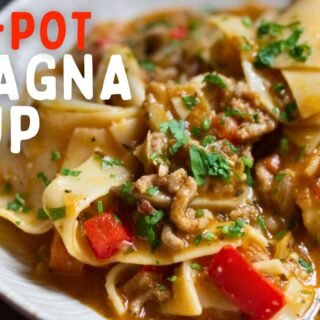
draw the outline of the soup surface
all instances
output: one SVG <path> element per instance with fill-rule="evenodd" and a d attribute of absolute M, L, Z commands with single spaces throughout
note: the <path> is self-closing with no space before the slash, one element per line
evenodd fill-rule
<path fill-rule="evenodd" d="M 137 18 L 129 22 L 109 22 L 97 26 L 88 37 L 86 50 L 71 50 L 80 70 L 84 73 L 83 54 L 92 54 L 94 63 L 95 99 L 87 102 L 75 86 L 72 100 L 31 101 L 40 113 L 42 124 L 38 137 L 24 143 L 22 153 L 18 156 L 10 153 L 7 144 L 1 144 L 0 173 L 0 216 L 16 225 L 10 233 L 22 241 L 29 233 L 26 250 L 35 252 L 34 267 L 30 274 L 36 282 L 65 291 L 109 319 L 256 319 L 316 319 L 319 307 L 320 175 L 320 97 L 317 85 L 320 81 L 320 51 L 316 30 L 320 0 L 296 1 L 292 6 L 283 10 L 251 6 L 222 12 L 182 9 L 160 12 Z M 127 74 L 132 96 L 131 101 L 124 101 L 117 95 L 106 101 L 100 101 L 100 94 L 110 57 L 115 54 L 121 55 Z M 37 76 L 39 84 L 43 75 L 54 74 L 62 84 L 62 65 L 55 71 L 41 71 Z"/>

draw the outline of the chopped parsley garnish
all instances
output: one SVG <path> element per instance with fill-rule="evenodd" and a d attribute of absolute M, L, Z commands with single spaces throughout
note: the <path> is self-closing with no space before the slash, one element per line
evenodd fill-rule
<path fill-rule="evenodd" d="M 198 218 L 205 216 L 204 215 L 204 210 L 202 209 L 197 209 L 195 212 L 195 217 Z"/>
<path fill-rule="evenodd" d="M 154 162 L 156 164 L 164 164 L 168 162 L 168 160 L 169 160 L 167 155 L 163 153 L 152 153 L 150 156 L 150 160 Z"/>
<path fill-rule="evenodd" d="M 276 82 L 278 83 L 273 84 L 273 88 L 274 92 L 279 94 L 280 92 L 286 88 L 286 85 L 285 84 L 281 82 Z"/>
<path fill-rule="evenodd" d="M 216 239 L 216 237 L 214 233 L 210 231 L 206 231 L 208 232 L 205 232 L 199 235 L 194 238 L 194 243 L 197 247 L 201 242 L 203 240 L 208 241 L 208 242 L 212 241 Z"/>
<path fill-rule="evenodd" d="M 181 98 L 185 107 L 189 110 L 192 110 L 198 103 L 199 105 L 199 99 L 193 96 L 185 96 Z"/>
<path fill-rule="evenodd" d="M 191 268 L 191 269 L 199 272 L 203 271 L 203 267 L 198 263 L 194 262 L 193 263 L 192 262 L 190 266 Z"/>
<path fill-rule="evenodd" d="M 253 22 L 251 18 L 248 16 L 244 17 L 243 17 L 241 21 L 242 21 L 242 23 L 245 27 L 250 28 L 253 26 Z"/>
<path fill-rule="evenodd" d="M 97 210 L 99 214 L 102 214 L 104 211 L 104 207 L 103 202 L 102 200 L 98 200 L 97 203 Z"/>
<path fill-rule="evenodd" d="M 242 112 L 240 110 L 228 107 L 229 108 L 225 108 L 224 112 L 225 116 L 229 117 L 233 117 L 233 116 L 241 118 L 246 118 L 252 116 L 248 113 Z"/>
<path fill-rule="evenodd" d="M 205 118 L 202 120 L 201 127 L 202 129 L 206 131 L 210 129 L 211 123 L 211 119 L 209 118 Z"/>
<path fill-rule="evenodd" d="M 231 175 L 231 167 L 229 162 L 222 154 L 214 152 L 215 153 L 208 153 L 194 145 L 192 145 L 189 150 L 190 162 L 192 172 L 198 184 L 199 185 L 203 185 L 207 176 L 211 176 L 216 177 L 223 179 L 228 179 Z"/>
<path fill-rule="evenodd" d="M 53 221 L 56 221 L 65 217 L 66 215 L 66 207 L 61 207 L 59 208 L 53 208 L 49 209 L 49 215 Z"/>
<path fill-rule="evenodd" d="M 42 172 L 41 172 L 37 174 L 37 178 L 41 180 L 42 180 L 43 184 L 46 186 L 48 186 L 51 182 L 49 178 Z"/>
<path fill-rule="evenodd" d="M 245 227 L 245 221 L 240 219 L 235 220 L 237 221 L 224 225 L 226 226 L 221 227 L 222 234 L 228 238 L 228 239 L 239 238 L 245 235 L 244 234 L 243 228 Z"/>
<path fill-rule="evenodd" d="M 257 219 L 258 221 L 258 225 L 262 231 L 266 232 L 267 230 L 263 216 L 259 215 Z"/>
<path fill-rule="evenodd" d="M 279 147 L 279 151 L 281 155 L 283 155 L 287 154 L 287 153 L 289 149 L 289 142 L 287 138 L 281 138 Z"/>
<path fill-rule="evenodd" d="M 310 46 L 306 44 L 303 44 L 295 46 L 289 51 L 289 55 L 295 60 L 301 62 L 306 62 L 311 54 L 312 54 L 312 50 Z"/>
<path fill-rule="evenodd" d="M 159 191 L 159 187 L 155 186 L 151 187 L 150 186 L 147 190 L 147 194 L 151 196 L 154 196 L 159 193 L 160 189 Z"/>
<path fill-rule="evenodd" d="M 245 156 L 244 157 L 243 155 L 242 160 L 245 166 L 251 169 L 252 168 L 254 163 L 253 159 L 249 158 Z"/>
<path fill-rule="evenodd" d="M 259 115 L 260 114 L 256 113 L 253 115 L 253 119 L 255 123 L 259 123 Z"/>
<path fill-rule="evenodd" d="M 51 154 L 51 161 L 57 161 L 61 160 L 62 157 L 60 152 L 58 151 L 52 151 Z"/>
<path fill-rule="evenodd" d="M 311 264 L 308 263 L 308 262 L 301 258 L 299 258 L 298 261 L 299 265 L 304 268 L 307 272 L 309 274 L 313 272 L 313 268 Z"/>
<path fill-rule="evenodd" d="M 204 82 L 217 86 L 222 89 L 227 89 L 227 85 L 223 79 L 223 78 L 216 74 L 215 74 L 210 73 L 204 76 L 203 82 Z"/>
<path fill-rule="evenodd" d="M 153 62 L 147 59 L 141 59 L 143 60 L 139 60 L 139 64 L 143 67 L 145 71 L 149 72 L 153 72 L 154 71 L 156 66 L 155 65 Z"/>
<path fill-rule="evenodd" d="M 128 181 L 124 183 L 121 188 L 121 195 L 124 200 L 128 203 L 130 204 L 134 204 L 136 201 L 136 199 L 132 192 L 133 192 L 133 187 L 134 187 L 132 182 L 130 181 Z"/>
<path fill-rule="evenodd" d="M 37 213 L 37 218 L 40 220 L 44 220 L 48 219 L 48 217 L 44 209 L 42 208 L 40 208 Z"/>
<path fill-rule="evenodd" d="M 225 144 L 229 147 L 231 152 L 234 153 L 238 153 L 239 150 L 238 149 L 235 145 L 228 140 L 225 140 Z"/>
<path fill-rule="evenodd" d="M 287 174 L 285 172 L 281 172 L 277 174 L 277 176 L 276 174 L 274 178 L 275 182 L 279 183 L 279 181 L 280 183 L 283 179 Z"/>
<path fill-rule="evenodd" d="M 275 186 L 272 192 L 272 195 L 275 196 L 278 192 L 278 185 L 284 178 L 287 174 L 284 172 L 279 172 L 278 174 L 274 176 Z"/>
<path fill-rule="evenodd" d="M 186 126 L 186 122 L 181 120 L 180 121 L 172 120 L 171 121 L 162 123 L 160 126 L 160 131 L 164 133 L 165 133 L 169 132 L 173 137 L 175 139 L 175 143 L 174 144 L 170 146 L 170 150 L 171 154 L 175 154 L 181 148 L 188 143 L 189 140 L 185 133 Z"/>
<path fill-rule="evenodd" d="M 302 159 L 303 159 L 304 156 L 306 151 L 306 147 L 305 145 L 300 148 L 296 159 L 298 162 Z"/>
<path fill-rule="evenodd" d="M 248 38 L 243 36 L 242 39 L 241 50 L 246 51 L 252 50 L 253 49 L 253 45 L 250 42 Z"/>
<path fill-rule="evenodd" d="M 143 238 L 146 238 L 151 244 L 151 249 L 154 250 L 160 245 L 160 239 L 158 230 L 158 226 L 164 217 L 164 212 L 161 210 L 156 210 L 150 215 L 145 216 L 139 215 L 137 220 L 136 229 L 137 235 Z"/>
<path fill-rule="evenodd" d="M 192 136 L 198 138 L 202 135 L 202 131 L 201 128 L 195 127 L 190 130 Z"/>
<path fill-rule="evenodd" d="M 251 169 L 253 168 L 254 161 L 251 159 L 245 156 L 243 156 L 242 159 L 242 161 L 245 167 L 246 179 L 247 185 L 251 186 L 251 188 L 254 184 L 254 180 L 253 178 Z"/>
<path fill-rule="evenodd" d="M 16 192 L 14 201 L 9 202 L 7 205 L 7 210 L 13 211 L 16 212 L 20 211 L 25 213 L 29 211 L 30 209 L 26 204 L 25 200 L 21 194 Z"/>
<path fill-rule="evenodd" d="M 63 176 L 67 176 L 78 177 L 81 173 L 81 171 L 78 171 L 65 168 L 62 168 L 61 173 Z"/>
<path fill-rule="evenodd" d="M 209 136 L 206 136 L 202 139 L 200 143 L 201 143 L 202 146 L 206 147 L 216 141 L 216 137 L 212 135 L 207 135 Z"/>
<path fill-rule="evenodd" d="M 295 101 L 288 103 L 285 107 L 284 111 L 281 111 L 280 116 L 280 120 L 284 121 L 285 122 L 291 122 L 295 119 L 294 114 L 297 109 L 297 105 Z"/>
<path fill-rule="evenodd" d="M 119 159 L 115 159 L 110 157 L 105 156 L 101 158 L 101 164 L 103 169 L 106 169 L 119 166 L 123 166 L 123 161 Z"/>
<path fill-rule="evenodd" d="M 288 25 L 282 25 L 269 21 L 262 21 L 262 23 L 260 25 L 257 30 L 257 34 L 259 38 L 261 38 L 267 36 L 276 37 L 280 35 L 284 29 L 289 29 L 293 30 L 293 29 L 298 27 L 300 23 L 298 21 L 291 23 Z"/>
<path fill-rule="evenodd" d="M 299 23 L 294 23 L 287 26 L 283 26 L 278 24 L 267 22 L 263 22 L 258 29 L 258 36 L 261 38 L 267 35 L 270 35 L 274 37 L 279 36 L 285 28 L 289 28 L 292 30 L 292 34 L 286 39 L 273 41 L 268 43 L 261 46 L 258 52 L 256 57 L 255 66 L 260 68 L 271 67 L 274 59 L 278 56 L 283 53 L 287 53 L 290 57 L 297 61 L 305 62 L 312 53 L 312 49 L 306 44 L 302 44 L 298 45 L 298 42 L 304 30 L 299 27 Z"/>
<path fill-rule="evenodd" d="M 167 278 L 167 280 L 171 282 L 176 282 L 178 278 L 176 275 L 173 275 Z"/>

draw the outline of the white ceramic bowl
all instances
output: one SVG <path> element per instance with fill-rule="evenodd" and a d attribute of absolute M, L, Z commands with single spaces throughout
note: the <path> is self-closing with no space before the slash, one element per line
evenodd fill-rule
<path fill-rule="evenodd" d="M 31 267 L 34 261 L 35 249 L 30 243 L 30 237 L 14 230 L 15 227 L 1 219 L 0 224 L 0 296 L 30 319 L 53 320 L 85 320 L 102 319 L 102 317 L 86 306 L 56 289 L 44 286 L 34 281 L 30 275 Z M 76 33 L 71 17 L 71 11 L 92 11 L 93 18 L 89 25 L 102 20 L 128 19 L 149 11 L 176 6 L 225 8 L 245 3 L 241 0 L 133 0 L 66 0 L 62 1 L 50 0 L 17 0 L 0 12 L 0 23 L 6 26 L 5 32 L 0 35 L 1 54 L 6 54 L 10 55 L 19 86 L 24 83 L 25 71 L 29 59 L 34 55 L 45 51 L 37 37 L 23 42 L 21 50 L 14 52 L 10 49 L 10 17 L 12 11 L 28 11 L 33 14 L 37 22 L 37 30 L 39 26 L 40 17 L 48 10 L 58 10 L 64 14 L 68 25 L 68 34 L 64 47 L 60 50 L 50 53 L 58 58 L 74 44 Z M 0 97 L 0 106 L 12 106 L 14 103 Z M 289 1 L 265 0 L 269 4 L 283 5 Z"/>

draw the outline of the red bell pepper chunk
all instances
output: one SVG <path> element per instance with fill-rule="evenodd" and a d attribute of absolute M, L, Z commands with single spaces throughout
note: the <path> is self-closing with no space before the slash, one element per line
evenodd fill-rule
<path fill-rule="evenodd" d="M 218 286 L 243 313 L 249 316 L 251 320 L 264 320 L 271 319 L 285 304 L 285 297 L 283 292 L 255 270 L 242 254 L 231 246 L 226 246 L 217 254 L 213 257 L 208 271 L 210 279 Z"/>
<path fill-rule="evenodd" d="M 124 243 L 125 242 L 130 242 L 132 239 L 129 232 L 122 223 L 118 217 L 111 212 L 107 212 L 89 219 L 84 222 L 84 229 L 91 248 L 93 252 L 98 259 L 105 259 L 109 258 L 120 250 Z"/>
<path fill-rule="evenodd" d="M 181 40 L 186 38 L 188 34 L 188 32 L 187 28 L 182 26 L 180 26 L 173 28 L 170 32 L 170 37 L 173 39 L 177 40 Z"/>

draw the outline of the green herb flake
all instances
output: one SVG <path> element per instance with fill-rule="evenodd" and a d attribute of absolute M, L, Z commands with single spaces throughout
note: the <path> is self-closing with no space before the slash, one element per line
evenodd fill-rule
<path fill-rule="evenodd" d="M 247 184 L 248 185 L 252 187 L 254 184 L 254 180 L 253 178 L 251 169 L 253 168 L 254 161 L 251 159 L 243 155 L 242 160 L 245 167 L 246 180 Z"/>
<path fill-rule="evenodd" d="M 156 164 L 164 164 L 168 163 L 168 159 L 169 160 L 167 155 L 163 153 L 155 153 L 155 152 L 150 155 L 150 160 L 154 162 Z"/>
<path fill-rule="evenodd" d="M 278 94 L 282 92 L 286 87 L 286 85 L 285 84 L 281 82 L 278 82 L 273 84 L 273 88 L 274 92 Z"/>
<path fill-rule="evenodd" d="M 204 76 L 203 82 L 214 85 L 222 89 L 227 89 L 227 85 L 223 79 L 223 78 L 216 74 L 214 74 L 210 73 Z"/>
<path fill-rule="evenodd" d="M 306 270 L 308 274 L 311 274 L 313 271 L 313 266 L 303 259 L 301 258 L 298 259 L 298 264 Z"/>
<path fill-rule="evenodd" d="M 195 212 L 195 216 L 196 218 L 200 218 L 204 216 L 204 214 L 205 214 L 203 209 L 197 209 Z"/>
<path fill-rule="evenodd" d="M 192 264 L 191 262 L 190 268 L 195 271 L 199 272 L 203 271 L 203 269 L 202 265 L 198 264 L 200 263 L 193 262 Z"/>
<path fill-rule="evenodd" d="M 258 225 L 262 231 L 266 232 L 267 230 L 263 216 L 259 215 L 257 219 L 258 221 Z"/>
<path fill-rule="evenodd" d="M 107 169 L 120 166 L 123 166 L 123 161 L 119 159 L 115 159 L 107 156 L 105 156 L 101 158 L 101 165 L 103 170 Z"/>
<path fill-rule="evenodd" d="M 52 151 L 51 154 L 51 161 L 55 161 L 54 162 L 61 160 L 62 157 L 60 152 L 58 151 Z"/>
<path fill-rule="evenodd" d="M 164 212 L 161 210 L 155 210 L 151 215 L 145 216 L 139 215 L 137 221 L 136 227 L 136 231 L 137 235 L 148 240 L 151 244 L 151 248 L 153 252 L 160 244 L 160 239 L 158 227 L 159 223 L 163 220 L 164 216 Z"/>
<path fill-rule="evenodd" d="M 279 181 L 280 183 L 283 179 L 287 174 L 285 172 L 281 172 L 277 174 L 277 176 L 276 174 L 274 178 L 275 182 L 279 183 Z"/>
<path fill-rule="evenodd" d="M 178 152 L 178 150 L 188 143 L 189 139 L 188 138 L 185 134 L 186 124 L 186 122 L 181 120 L 180 121 L 172 120 L 171 121 L 162 123 L 160 126 L 160 131 L 164 133 L 170 133 L 175 140 L 174 144 L 170 146 L 170 150 L 171 154 L 174 154 Z"/>
<path fill-rule="evenodd" d="M 216 237 L 214 233 L 212 232 L 206 232 L 202 234 L 202 239 L 208 241 L 212 241 L 216 239 Z"/>
<path fill-rule="evenodd" d="M 198 103 L 199 105 L 199 99 L 193 96 L 185 96 L 181 98 L 185 107 L 189 110 L 192 110 Z"/>
<path fill-rule="evenodd" d="M 285 138 L 281 138 L 279 146 L 279 151 L 281 155 L 286 155 L 288 153 L 289 149 L 289 143 L 288 139 L 284 137 Z"/>
<path fill-rule="evenodd" d="M 216 141 L 216 137 L 212 135 L 209 135 L 205 137 L 201 140 L 200 144 L 204 147 L 207 147 L 208 146 L 214 142 Z"/>
<path fill-rule="evenodd" d="M 310 46 L 306 44 L 301 44 L 303 45 L 298 45 L 293 47 L 289 52 L 289 55 L 295 60 L 299 62 L 306 62 L 311 55 L 312 54 L 312 50 Z"/>
<path fill-rule="evenodd" d="M 305 145 L 301 147 L 298 152 L 296 159 L 297 162 L 301 161 L 305 155 L 306 151 L 306 147 Z"/>
<path fill-rule="evenodd" d="M 139 60 L 139 64 L 142 66 L 145 71 L 149 72 L 153 72 L 155 70 L 156 66 L 151 60 L 145 59 L 141 59 L 143 60 Z"/>
<path fill-rule="evenodd" d="M 102 214 L 104 211 L 104 207 L 103 202 L 102 200 L 98 200 L 97 203 L 97 210 L 99 214 Z"/>
<path fill-rule="evenodd" d="M 133 194 L 133 187 L 134 187 L 132 182 L 130 181 L 128 181 L 124 183 L 121 188 L 121 195 L 124 200 L 128 203 L 130 204 L 134 204 L 136 201 L 136 199 L 134 195 Z"/>
<path fill-rule="evenodd" d="M 41 180 L 45 186 L 48 186 L 51 182 L 49 178 L 42 172 L 40 172 L 37 174 L 37 178 Z"/>
<path fill-rule="evenodd" d="M 280 120 L 284 122 L 291 122 L 295 119 L 294 114 L 297 109 L 297 105 L 295 101 L 288 103 L 285 107 L 284 111 L 281 111 L 280 114 Z"/>
<path fill-rule="evenodd" d="M 197 246 L 202 242 L 200 241 L 204 240 L 208 242 L 210 242 L 216 239 L 216 237 L 214 233 L 210 231 L 206 231 L 208 232 L 205 232 L 199 235 L 194 238 L 194 244 Z"/>
<path fill-rule="evenodd" d="M 173 275 L 167 278 L 167 280 L 171 282 L 176 282 L 178 278 L 176 275 Z"/>
<path fill-rule="evenodd" d="M 25 201 L 23 197 L 20 193 L 17 193 L 16 192 L 14 201 L 9 202 L 7 205 L 7 210 L 14 211 L 14 212 L 18 212 L 18 211 L 26 213 L 27 212 L 31 209 L 27 206 L 26 205 Z"/>
<path fill-rule="evenodd" d="M 222 154 L 214 152 L 215 153 L 207 153 L 202 149 L 198 148 L 196 145 L 192 145 L 189 150 L 189 154 L 192 173 L 196 180 L 199 185 L 203 185 L 205 181 L 206 176 L 212 176 L 217 177 L 223 179 L 228 179 L 231 175 L 231 169 L 230 164 L 226 158 Z"/>
<path fill-rule="evenodd" d="M 53 208 L 49 209 L 49 214 L 50 218 L 54 221 L 56 221 L 65 217 L 66 217 L 66 207 L 61 207 L 57 208 Z"/>
<path fill-rule="evenodd" d="M 247 28 L 251 28 L 253 26 L 253 22 L 251 18 L 248 16 L 246 16 L 242 18 L 241 21 L 243 25 Z"/>
<path fill-rule="evenodd" d="M 253 49 L 253 45 L 251 43 L 248 38 L 243 36 L 242 38 L 241 49 L 241 50 L 245 51 L 249 51 Z"/>
<path fill-rule="evenodd" d="M 63 176 L 67 176 L 78 177 L 81 173 L 81 171 L 78 171 L 65 168 L 62 168 L 61 173 Z"/>
<path fill-rule="evenodd" d="M 149 187 L 147 190 L 147 194 L 151 196 L 154 196 L 160 192 L 159 188 L 156 186 L 152 186 L 154 187 Z"/>
<path fill-rule="evenodd" d="M 232 117 L 247 118 L 251 116 L 249 113 L 241 112 L 240 110 L 228 107 L 224 109 L 224 113 L 226 117 Z"/>
<path fill-rule="evenodd" d="M 238 219 L 234 222 L 232 222 L 227 224 L 221 228 L 222 233 L 226 238 L 230 239 L 237 238 L 241 238 L 245 234 L 243 230 L 245 226 L 245 221 L 241 219 Z"/>
<path fill-rule="evenodd" d="M 198 138 L 202 135 L 202 131 L 201 128 L 195 127 L 190 130 L 191 134 L 193 137 Z"/>
<path fill-rule="evenodd" d="M 44 209 L 42 208 L 40 208 L 37 212 L 37 218 L 40 220 L 47 220 L 48 218 L 48 217 Z"/>
<path fill-rule="evenodd" d="M 228 140 L 225 140 L 226 145 L 229 147 L 231 152 L 234 153 L 238 153 L 239 151 L 239 149 L 232 143 Z"/>
<path fill-rule="evenodd" d="M 260 68 L 271 67 L 274 59 L 276 57 L 283 53 L 287 53 L 289 57 L 297 61 L 301 62 L 305 62 L 313 52 L 310 46 L 306 44 L 297 44 L 304 30 L 301 27 L 300 29 L 298 21 L 289 25 L 281 25 L 269 22 L 263 21 L 259 28 L 257 32 L 259 37 L 261 38 L 265 36 L 277 37 L 281 34 L 284 29 L 288 28 L 292 30 L 291 34 L 288 38 L 280 40 L 273 41 L 263 45 L 259 50 L 256 57 L 255 66 Z"/>
<path fill-rule="evenodd" d="M 248 157 L 244 156 L 241 158 L 245 166 L 251 169 L 252 167 L 253 169 L 254 161 L 254 160 Z"/>
<path fill-rule="evenodd" d="M 210 129 L 211 125 L 211 119 L 209 118 L 205 118 L 202 120 L 201 127 L 204 131 L 208 131 Z"/>

